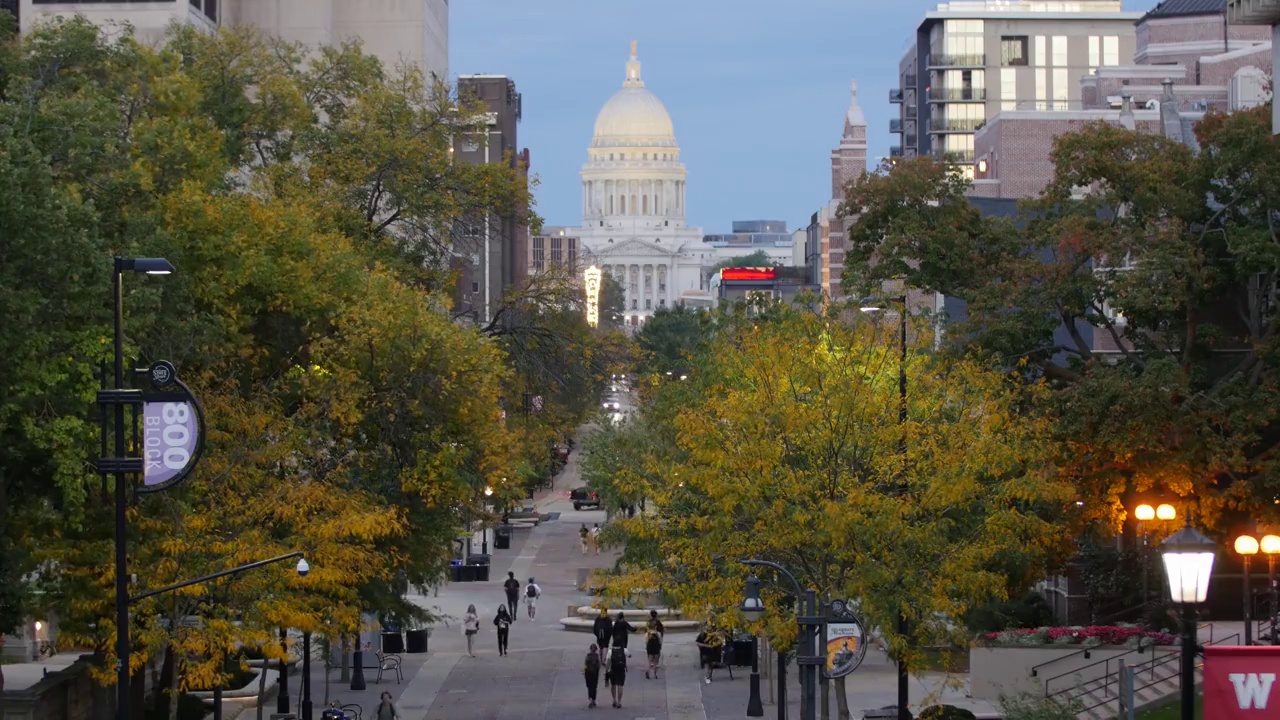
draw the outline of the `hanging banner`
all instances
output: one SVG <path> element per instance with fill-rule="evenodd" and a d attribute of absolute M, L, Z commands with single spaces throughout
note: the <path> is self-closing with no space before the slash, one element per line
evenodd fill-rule
<path fill-rule="evenodd" d="M 204 434 L 202 409 L 192 393 L 177 377 L 173 364 L 160 360 L 148 369 L 148 377 L 154 390 L 143 394 L 141 449 L 144 460 L 143 485 L 137 490 L 144 493 L 161 491 L 177 485 L 188 476 L 198 462 L 203 449 Z"/>
<path fill-rule="evenodd" d="M 1280 681 L 1280 646 L 1206 646 L 1203 673 L 1203 704 L 1205 720 L 1262 720 L 1276 717 L 1280 709 Z"/>
<path fill-rule="evenodd" d="M 827 659 L 825 669 L 826 676 L 830 678 L 842 677 L 851 673 L 859 667 L 866 654 L 865 634 L 862 623 L 844 601 L 836 600 L 831 603 L 825 634 L 826 646 L 825 651 Z"/>
<path fill-rule="evenodd" d="M 586 304 L 587 322 L 592 327 L 598 326 L 599 320 L 599 296 L 601 288 L 602 276 L 601 270 L 593 265 L 584 271 L 584 280 L 586 296 Z"/>

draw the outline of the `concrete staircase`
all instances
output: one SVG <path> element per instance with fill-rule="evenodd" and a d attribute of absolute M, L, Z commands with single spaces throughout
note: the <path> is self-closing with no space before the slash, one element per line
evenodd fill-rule
<path fill-rule="evenodd" d="M 1135 664 L 1134 695 L 1135 709 L 1139 710 L 1159 704 L 1180 693 L 1181 653 L 1174 652 L 1155 657 L 1143 663 Z M 1081 703 L 1085 709 L 1077 716 L 1082 720 L 1112 720 L 1119 716 L 1119 671 L 1077 686 L 1058 694 L 1063 699 L 1069 698 Z M 1198 665 L 1195 676 L 1197 684 L 1202 680 L 1202 670 Z"/>

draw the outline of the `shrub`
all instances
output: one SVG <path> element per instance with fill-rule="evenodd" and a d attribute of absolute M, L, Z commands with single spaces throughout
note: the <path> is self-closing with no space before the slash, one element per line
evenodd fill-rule
<path fill-rule="evenodd" d="M 998 646 L 1015 645 L 1019 646 L 1052 644 L 1057 645 L 1081 645 L 1087 647 L 1094 647 L 1102 645 L 1127 645 L 1136 646 L 1140 641 L 1144 644 L 1168 645 L 1177 643 L 1176 636 L 1166 632 L 1150 631 L 1136 626 L 1118 625 L 1114 626 L 1087 626 L 1027 628 L 986 633 L 978 637 L 979 645 Z"/>
<path fill-rule="evenodd" d="M 917 720 L 976 720 L 975 714 L 969 710 L 951 705 L 936 705 L 926 708 L 917 716 Z"/>
<path fill-rule="evenodd" d="M 974 610 L 966 618 L 966 624 L 972 633 L 980 633 L 1022 628 L 1034 628 L 1048 625 L 1053 619 L 1052 607 L 1038 592 L 1030 591 L 1020 599 L 1001 602 L 990 603 Z"/>
<path fill-rule="evenodd" d="M 1083 705 L 1078 699 L 1072 698 L 1065 701 L 1060 701 L 1054 698 L 1048 698 L 1032 693 L 1023 693 L 1010 696 L 1001 696 L 1000 700 L 1001 714 L 1004 720 L 1076 720 L 1084 709 Z"/>

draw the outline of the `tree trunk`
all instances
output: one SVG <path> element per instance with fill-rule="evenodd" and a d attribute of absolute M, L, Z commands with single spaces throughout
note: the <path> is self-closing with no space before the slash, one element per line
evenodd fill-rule
<path fill-rule="evenodd" d="M 0 693 L 3 693 L 4 689 L 3 663 L 0 663 Z M 0 634 L 0 656 L 4 655 L 3 654 L 3 650 L 5 642 L 3 634 Z"/>
<path fill-rule="evenodd" d="M 830 682 L 823 678 L 821 684 L 820 714 L 821 720 L 830 720 Z"/>
<path fill-rule="evenodd" d="M 350 682 L 351 676 L 349 648 L 350 650 L 349 637 L 345 634 L 341 634 L 341 659 L 340 682 L 346 683 Z"/>
<path fill-rule="evenodd" d="M 172 645 L 168 649 L 165 663 L 168 667 L 169 673 L 168 681 L 164 687 L 163 694 L 168 709 L 166 713 L 169 720 L 177 720 L 178 702 L 178 673 L 176 653 Z"/>
<path fill-rule="evenodd" d="M 845 677 L 842 676 L 835 679 L 836 688 L 837 712 L 838 720 L 851 720 L 846 689 Z"/>

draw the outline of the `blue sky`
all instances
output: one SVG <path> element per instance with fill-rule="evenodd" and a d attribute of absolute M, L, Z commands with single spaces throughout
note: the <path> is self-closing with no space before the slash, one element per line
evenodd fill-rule
<path fill-rule="evenodd" d="M 577 225 L 581 220 L 579 172 L 599 108 L 621 84 L 630 41 L 636 39 L 646 84 L 665 104 L 672 117 L 689 177 L 687 201 L 690 225 L 702 226 L 708 233 L 728 231 L 733 219 L 781 219 L 798 228 L 830 197 L 830 151 L 839 143 L 850 80 L 858 80 L 860 104 L 867 118 L 870 163 L 887 154 L 889 118 L 897 112 L 888 102 L 888 90 L 896 85 L 896 67 L 923 15 L 936 0 L 513 0 L 455 0 L 450 3 L 450 74 L 508 74 L 523 95 L 523 120 L 518 131 L 519 144 L 531 150 L 532 168 L 542 182 L 536 193 L 539 212 L 549 224 Z M 1124 0 L 1125 10 L 1148 10 L 1157 0 Z"/>

